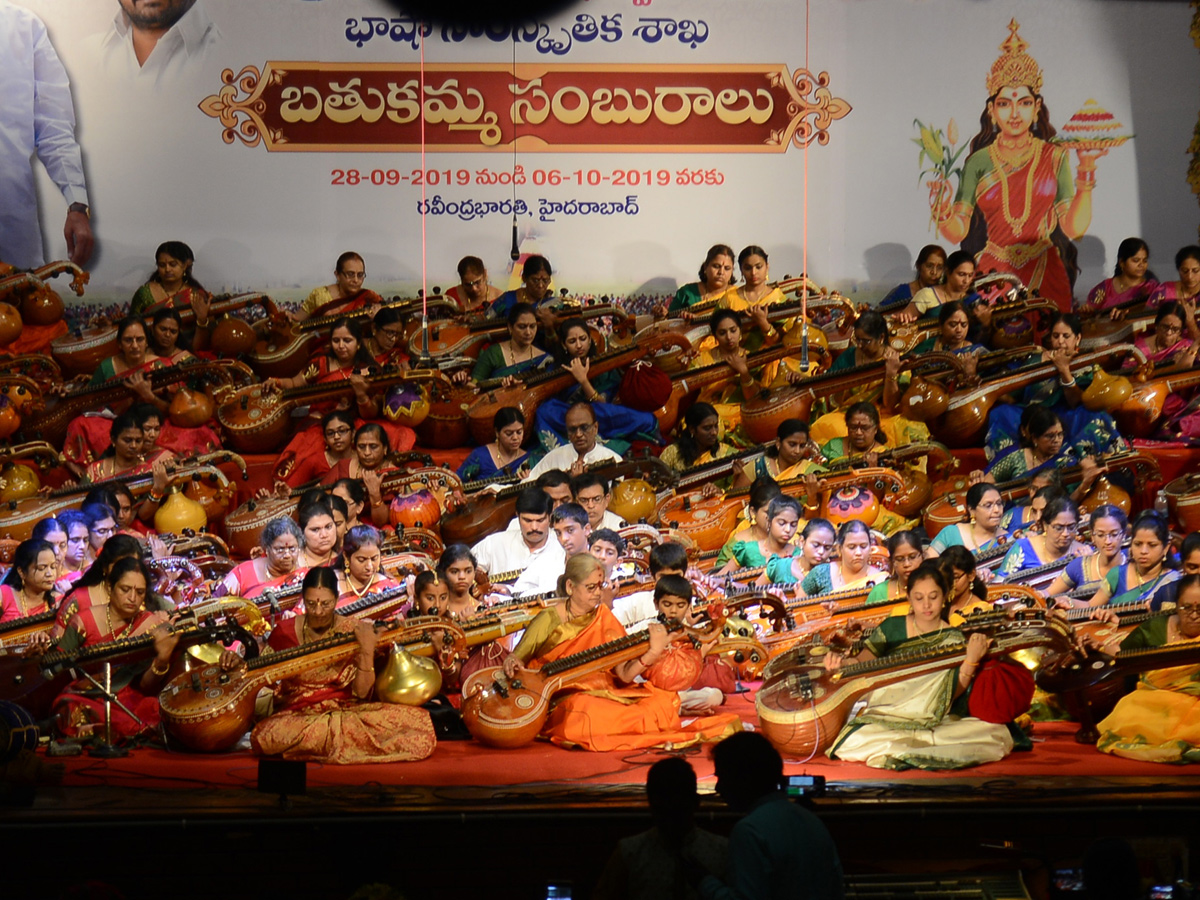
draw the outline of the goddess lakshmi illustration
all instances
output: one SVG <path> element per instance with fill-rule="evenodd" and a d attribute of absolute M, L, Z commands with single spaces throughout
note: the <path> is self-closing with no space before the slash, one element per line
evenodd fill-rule
<path fill-rule="evenodd" d="M 1038 64 L 1026 51 L 1028 45 L 1018 34 L 1019 24 L 1013 19 L 999 56 L 987 76 L 988 101 L 980 119 L 981 129 L 972 141 L 952 203 L 953 189 L 944 172 L 929 181 L 931 211 L 942 236 L 976 255 L 978 272 L 995 271 L 1016 274 L 1027 287 L 1056 302 L 1065 312 L 1071 309 L 1073 284 L 1078 270 L 1073 240 L 1085 234 L 1090 224 L 1097 159 L 1108 152 L 1101 141 L 1071 138 L 1050 142 L 1057 135 L 1041 93 L 1044 78 Z M 1069 145 L 1075 150 L 1079 164 L 1072 178 Z"/>

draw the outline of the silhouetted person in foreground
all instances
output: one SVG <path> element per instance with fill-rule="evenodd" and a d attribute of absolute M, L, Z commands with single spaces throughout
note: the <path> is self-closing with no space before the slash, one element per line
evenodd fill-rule
<path fill-rule="evenodd" d="M 843 896 L 843 873 L 837 850 L 827 829 L 814 814 L 788 799 L 783 789 L 783 766 L 781 757 L 767 739 L 758 733 L 744 732 L 731 735 L 712 749 L 718 792 L 732 810 L 746 813 L 730 834 L 728 872 L 723 880 L 704 872 L 699 859 L 688 855 L 688 875 L 704 900 L 840 900 Z"/>
<path fill-rule="evenodd" d="M 728 844 L 725 838 L 694 826 L 694 815 L 699 803 L 696 775 L 690 763 L 680 758 L 671 757 L 655 763 L 647 774 L 646 792 L 654 827 L 635 836 L 620 840 L 601 877 L 593 896 L 597 900 L 691 900 L 700 896 L 687 882 L 684 857 L 698 860 L 707 872 L 719 877 L 725 874 Z"/>
<path fill-rule="evenodd" d="M 1098 839 L 1088 848 L 1083 860 L 1083 878 L 1086 900 L 1136 900 L 1142 896 L 1140 869 L 1136 855 L 1128 842 L 1119 838 L 1108 837 Z"/>

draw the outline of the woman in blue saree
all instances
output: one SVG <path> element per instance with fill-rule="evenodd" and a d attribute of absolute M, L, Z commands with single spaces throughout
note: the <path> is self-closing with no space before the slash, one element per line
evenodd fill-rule
<path fill-rule="evenodd" d="M 1132 524 L 1129 562 L 1110 568 L 1095 595 L 1089 601 L 1072 601 L 1068 598 L 1060 601 L 1060 605 L 1093 607 L 1144 604 L 1151 600 L 1158 589 L 1178 579 L 1181 573 L 1168 565 L 1169 529 L 1163 516 L 1153 510 L 1144 510 Z"/>
<path fill-rule="evenodd" d="M 524 437 L 524 417 L 522 412 L 514 407 L 504 407 L 497 412 L 493 419 L 496 441 L 473 449 L 457 470 L 458 477 L 465 482 L 482 480 L 501 475 L 511 475 L 524 474 L 530 454 L 522 448 Z"/>
<path fill-rule="evenodd" d="M 536 414 L 536 426 L 542 446 L 548 451 L 566 442 L 565 416 L 572 403 L 582 401 L 590 403 L 606 446 L 622 454 L 635 439 L 660 443 L 657 420 L 653 414 L 635 410 L 611 402 L 620 389 L 623 373 L 622 369 L 613 369 L 597 374 L 591 373 L 591 361 L 596 357 L 596 348 L 586 323 L 582 318 L 572 317 L 563 322 L 558 328 L 559 348 L 556 359 L 561 369 L 573 376 L 575 383 L 550 400 L 540 404 Z"/>
<path fill-rule="evenodd" d="M 1048 407 L 1058 414 L 1064 429 L 1064 446 L 1070 450 L 1076 462 L 1086 455 L 1099 455 L 1129 449 L 1110 414 L 1088 410 L 1082 403 L 1083 392 L 1091 385 L 1094 375 L 1092 370 L 1071 374 L 1070 363 L 1079 351 L 1082 328 L 1078 315 L 1061 313 L 1054 315 L 1041 357 L 1030 362 L 1054 363 L 1055 375 L 1026 387 L 1017 402 L 997 404 L 990 413 L 985 449 L 990 459 L 996 460 L 1019 444 L 1023 411 L 1034 404 Z"/>
<path fill-rule="evenodd" d="M 1018 583 L 1023 581 L 1023 573 L 1060 561 L 1064 564 L 1075 557 L 1091 550 L 1076 540 L 1079 518 L 1078 509 L 1073 501 L 1064 496 L 1048 502 L 1042 514 L 1042 532 L 1018 539 L 1011 547 L 997 570 L 997 577 L 1003 581 Z"/>

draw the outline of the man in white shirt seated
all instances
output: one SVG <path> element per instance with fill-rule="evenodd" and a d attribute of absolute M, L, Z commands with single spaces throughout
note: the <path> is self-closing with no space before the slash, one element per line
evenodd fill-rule
<path fill-rule="evenodd" d="M 686 577 L 688 562 L 686 550 L 683 545 L 675 542 L 665 542 L 653 548 L 649 558 L 649 570 L 656 583 L 650 585 L 648 589 L 616 598 L 613 603 L 612 612 L 629 633 L 645 629 L 650 622 L 656 619 L 658 612 L 654 602 L 654 587 L 660 577 L 670 574 Z"/>
<path fill-rule="evenodd" d="M 570 485 L 573 500 L 587 511 L 590 526 L 594 530 L 602 528 L 617 530 L 629 524 L 608 509 L 612 497 L 609 481 L 593 472 L 585 472 L 571 478 Z"/>
<path fill-rule="evenodd" d="M 588 537 L 590 532 L 585 511 L 575 504 L 565 503 L 554 510 L 549 520 L 563 554 L 560 558 L 544 555 L 531 562 L 512 587 L 513 596 L 523 596 L 541 594 L 557 590 L 559 577 L 564 574 L 565 560 L 576 554 L 588 552 Z"/>
<path fill-rule="evenodd" d="M 545 455 L 525 478 L 526 482 L 534 480 L 548 470 L 557 469 L 576 474 L 586 471 L 589 465 L 608 461 L 621 462 L 623 457 L 606 447 L 599 440 L 598 425 L 592 406 L 585 402 L 577 402 L 570 407 L 565 416 L 565 426 L 569 444 L 557 447 Z"/>
<path fill-rule="evenodd" d="M 557 570 L 555 578 L 564 571 L 565 559 L 561 545 L 555 540 L 549 540 L 551 499 L 539 488 L 531 486 L 518 495 L 515 505 L 519 530 L 498 532 L 485 537 L 471 549 L 478 565 L 491 576 L 527 569 L 537 560 L 543 560 L 542 564 Z"/>
<path fill-rule="evenodd" d="M 570 488 L 570 476 L 565 472 L 553 468 L 539 476 L 535 482 L 536 486 L 544 491 L 551 498 L 551 514 L 562 505 L 572 501 L 572 496 Z M 507 525 L 507 530 L 515 532 L 519 530 L 519 525 L 515 518 Z"/>

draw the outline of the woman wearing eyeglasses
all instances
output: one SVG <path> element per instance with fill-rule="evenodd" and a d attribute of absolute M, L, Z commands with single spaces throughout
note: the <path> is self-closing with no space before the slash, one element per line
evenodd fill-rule
<path fill-rule="evenodd" d="M 680 722 L 678 695 L 635 680 L 665 655 L 669 637 L 665 627 L 654 620 L 647 628 L 649 642 L 641 656 L 584 677 L 559 694 L 541 735 L 554 743 L 598 751 L 638 749 L 669 744 L 679 748 L 701 740 L 719 738 L 741 726 L 732 715 L 692 718 L 686 726 Z M 559 594 L 567 599 L 543 610 L 526 629 L 515 649 L 503 662 L 504 675 L 512 679 L 524 668 L 538 669 L 563 658 L 594 649 L 626 636 L 625 630 L 602 600 L 605 568 L 590 553 L 571 555 L 559 580 Z"/>
<path fill-rule="evenodd" d="M 1200 762 L 1200 664 L 1192 663 L 1170 668 L 1145 671 L 1139 678 L 1136 690 L 1121 699 L 1110 715 L 1099 723 L 1100 738 L 1096 746 L 1100 751 L 1136 760 L 1167 763 Z M 1196 659 L 1200 660 L 1200 575 L 1185 575 L 1178 583 L 1176 612 L 1169 616 L 1155 616 L 1128 635 L 1120 646 L 1122 652 L 1169 646 L 1196 644 Z"/>
<path fill-rule="evenodd" d="M 1156 364 L 1168 363 L 1189 367 L 1194 364 L 1200 345 L 1200 330 L 1195 319 L 1195 300 L 1181 302 L 1175 301 L 1166 302 L 1159 307 L 1155 317 L 1154 331 L 1136 337 L 1134 344 L 1148 359 Z"/>
<path fill-rule="evenodd" d="M 1065 441 L 1065 427 L 1061 418 L 1054 410 L 1047 406 L 1035 404 L 1028 407 L 1022 412 L 1019 430 L 1019 442 L 993 457 L 987 468 L 987 472 L 993 480 L 1003 482 L 1030 477 L 1046 469 L 1067 467 L 1076 462 L 1076 449 Z"/>
<path fill-rule="evenodd" d="M 888 602 L 906 597 L 908 578 L 923 561 L 921 542 L 917 534 L 904 529 L 890 536 L 886 545 L 888 551 L 890 567 L 890 576 L 885 580 L 875 585 L 867 595 L 866 604 L 873 605 Z"/>
<path fill-rule="evenodd" d="M 474 256 L 465 256 L 459 262 L 456 269 L 461 283 L 447 290 L 445 296 L 457 304 L 462 312 L 467 313 L 484 310 L 502 295 L 503 291 L 491 285 L 488 273 L 482 260 Z"/>
<path fill-rule="evenodd" d="M 521 271 L 522 287 L 505 292 L 492 302 L 487 313 L 488 318 L 506 318 L 517 303 L 527 303 L 535 309 L 553 300 L 552 280 L 554 271 L 548 259 L 540 255 L 530 255 L 523 262 Z"/>
<path fill-rule="evenodd" d="M 372 323 L 371 335 L 363 340 L 364 347 L 369 355 L 383 368 L 408 368 L 409 356 L 403 349 L 404 330 L 400 313 L 394 308 L 385 308 L 376 313 Z"/>
<path fill-rule="evenodd" d="M 308 318 L 345 314 L 371 305 L 382 304 L 382 299 L 378 294 L 363 287 L 365 276 L 365 264 L 362 257 L 355 252 L 349 251 L 341 254 L 337 259 L 335 267 L 335 284 L 315 288 L 302 303 L 296 319 L 302 321 Z"/>
<path fill-rule="evenodd" d="M 305 545 L 302 531 L 292 518 L 282 517 L 268 523 L 260 535 L 260 547 L 264 553 L 239 564 L 225 576 L 222 585 L 226 594 L 246 598 L 255 598 L 267 590 L 276 588 L 294 576 L 298 577 L 297 566 L 300 555 Z"/>
<path fill-rule="evenodd" d="M 1001 580 L 1013 583 L 1022 583 L 1022 572 L 1061 561 L 1063 565 L 1076 556 L 1089 552 L 1089 548 L 1076 540 L 1079 517 L 1078 508 L 1069 498 L 1064 497 L 1049 501 L 1042 514 L 1043 531 L 1018 539 L 1009 550 L 997 571 L 997 577 Z"/>
<path fill-rule="evenodd" d="M 1122 547 L 1130 524 L 1125 514 L 1119 507 L 1106 504 L 1093 509 L 1089 519 L 1091 542 L 1096 549 L 1095 553 L 1077 558 L 1071 561 L 1046 590 L 1047 597 L 1057 597 L 1071 591 L 1090 588 L 1093 592 L 1098 589 L 1111 570 L 1129 562 Z"/>
<path fill-rule="evenodd" d="M 289 489 L 323 478 L 341 462 L 354 456 L 353 438 L 355 429 L 355 417 L 349 410 L 335 410 L 325 415 L 321 421 L 322 442 L 313 441 L 307 431 L 290 443 L 277 459 L 274 471 L 275 482 L 285 482 Z"/>
<path fill-rule="evenodd" d="M 1117 607 L 1144 603 L 1150 600 L 1159 588 L 1177 579 L 1180 573 L 1169 565 L 1167 556 L 1170 536 L 1165 518 L 1153 510 L 1145 510 L 1135 519 L 1132 526 L 1128 562 L 1110 569 L 1093 597 L 1085 602 L 1062 598 L 1059 602 L 1059 606 L 1104 607 Z"/>

